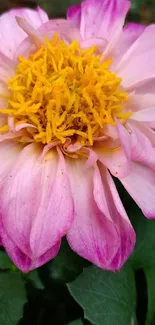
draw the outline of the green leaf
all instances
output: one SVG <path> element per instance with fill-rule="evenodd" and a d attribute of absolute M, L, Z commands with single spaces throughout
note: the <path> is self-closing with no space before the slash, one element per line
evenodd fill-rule
<path fill-rule="evenodd" d="M 77 319 L 79 320 L 76 320 L 72 322 L 68 323 L 68 325 L 83 325 L 83 323 L 81 319 Z"/>
<path fill-rule="evenodd" d="M 10 273 L 0 273 L 0 324 L 3 325 L 17 325 L 18 322 L 21 318 L 23 314 L 23 307 L 27 299 L 26 298 L 26 294 L 23 280 L 20 274 L 21 273 L 14 273 L 8 272 Z"/>
<path fill-rule="evenodd" d="M 6 253 L 2 251 L 0 251 L 0 268 L 1 270 L 12 269 L 12 267 L 14 267 L 13 263 L 12 262 Z"/>
<path fill-rule="evenodd" d="M 125 265 L 119 273 L 113 273 L 108 271 L 104 271 L 94 266 L 91 266 L 85 269 L 81 275 L 74 281 L 68 285 L 69 290 L 71 294 L 84 310 L 85 318 L 91 322 L 96 325 L 127 325 L 136 324 L 135 314 L 136 300 L 135 284 L 133 271 L 129 265 Z"/>
<path fill-rule="evenodd" d="M 152 318 L 155 316 L 155 252 L 155 220 L 148 220 L 133 202 L 130 206 L 128 213 L 133 224 L 134 228 L 136 232 L 136 243 L 135 248 L 129 260 L 133 268 L 137 270 L 139 269 L 143 269 L 145 273 L 147 284 L 148 301 L 147 312 L 147 316 L 146 325 L 151 325 Z M 155 318 L 153 323 L 155 325 Z"/>
<path fill-rule="evenodd" d="M 153 268 L 147 268 L 144 270 L 146 277 L 147 284 L 148 298 L 148 305 L 147 316 L 146 325 L 148 325 L 155 324 L 154 322 L 152 322 L 154 316 L 155 318 L 155 267 L 151 267 Z M 155 319 L 154 320 L 155 322 Z"/>
<path fill-rule="evenodd" d="M 59 253 L 52 261 L 47 264 L 46 265 L 43 270 L 45 273 L 45 269 L 47 269 L 49 278 L 55 281 L 57 281 L 63 283 L 69 282 L 76 278 L 76 276 L 80 274 L 85 266 L 88 266 L 90 263 L 83 259 L 71 250 L 66 240 L 63 240 Z M 47 277 L 46 273 L 44 277 Z"/>
<path fill-rule="evenodd" d="M 39 289 L 43 289 L 44 287 L 44 286 L 39 276 L 38 271 L 39 270 L 34 270 L 28 273 L 29 274 L 24 275 L 24 277 L 26 281 L 30 281 L 34 286 L 35 288 Z"/>
<path fill-rule="evenodd" d="M 136 232 L 136 243 L 135 248 L 132 255 L 131 256 L 130 260 L 132 264 L 135 269 L 150 267 L 155 266 L 155 220 L 149 220 L 143 215 L 141 211 L 136 205 L 137 204 L 131 203 L 130 206 L 129 211 L 127 211 Z"/>

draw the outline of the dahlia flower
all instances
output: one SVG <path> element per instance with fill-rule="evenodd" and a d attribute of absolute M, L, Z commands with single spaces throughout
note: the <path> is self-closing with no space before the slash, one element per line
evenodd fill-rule
<path fill-rule="evenodd" d="M 100 267 L 109 270 L 119 270 L 133 250 L 135 242 L 135 233 L 119 197 L 113 178 L 118 178 L 147 218 L 155 218 L 155 135 L 154 131 L 155 123 L 155 25 L 147 27 L 136 24 L 128 24 L 123 28 L 125 17 L 130 6 L 129 0 L 86 0 L 80 5 L 69 8 L 67 18 L 49 20 L 45 12 L 39 8 L 35 10 L 25 9 L 14 9 L 0 16 L 0 41 L 1 45 L 0 58 L 0 199 L 0 241 L 17 267 L 26 272 L 40 266 L 56 256 L 60 248 L 62 237 L 66 235 L 68 243 L 76 253 Z"/>

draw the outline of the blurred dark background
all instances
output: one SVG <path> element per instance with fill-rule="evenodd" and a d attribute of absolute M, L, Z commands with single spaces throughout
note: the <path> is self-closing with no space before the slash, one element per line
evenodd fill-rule
<path fill-rule="evenodd" d="M 38 5 L 45 9 L 50 17 L 64 17 L 66 13 L 67 7 L 71 5 L 80 3 L 82 1 L 80 0 L 4 0 L 0 0 L 0 13 L 1 13 L 11 8 L 16 7 L 24 6 L 25 7 L 29 7 L 33 8 Z M 132 4 L 129 16 L 128 15 L 128 20 L 145 23 L 146 24 L 153 22 L 155 22 L 155 0 L 132 0 Z"/>

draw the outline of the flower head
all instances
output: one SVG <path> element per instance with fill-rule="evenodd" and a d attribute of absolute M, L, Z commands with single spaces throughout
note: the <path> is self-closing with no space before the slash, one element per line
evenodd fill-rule
<path fill-rule="evenodd" d="M 119 270 L 132 251 L 135 243 L 135 234 L 118 194 L 111 174 L 118 178 L 148 218 L 155 218 L 154 197 L 155 158 L 154 111 L 155 100 L 154 89 L 155 66 L 153 57 L 155 53 L 154 39 L 155 25 L 147 27 L 130 23 L 123 28 L 125 17 L 130 5 L 127 0 L 86 0 L 80 5 L 69 8 L 67 19 L 48 20 L 47 16 L 39 7 L 35 11 L 27 9 L 17 9 L 4 14 L 0 18 L 0 39 L 2 46 L 0 54 L 0 155 L 1 159 L 0 176 L 0 236 L 2 244 L 16 265 L 25 272 L 44 264 L 58 253 L 62 237 L 66 235 L 68 242 L 75 252 L 102 268 L 109 270 Z"/>

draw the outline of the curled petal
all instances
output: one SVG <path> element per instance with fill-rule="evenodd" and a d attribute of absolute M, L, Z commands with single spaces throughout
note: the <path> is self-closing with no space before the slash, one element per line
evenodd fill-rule
<path fill-rule="evenodd" d="M 116 119 L 116 124 L 118 135 L 119 138 L 122 146 L 126 155 L 127 159 L 130 160 L 131 154 L 131 144 L 129 134 L 126 128 L 117 120 Z"/>
<path fill-rule="evenodd" d="M 68 166 L 75 209 L 75 217 L 72 225 L 70 229 L 67 234 L 67 239 L 72 249 L 76 252 L 81 256 L 87 259 L 103 269 L 115 269 L 115 267 L 110 265 L 116 255 L 120 246 L 119 238 L 118 234 L 117 229 L 113 223 L 107 215 L 108 211 L 105 207 L 104 213 L 100 210 L 95 201 L 93 193 L 93 169 L 84 169 L 84 162 L 77 160 L 68 160 Z"/>
<path fill-rule="evenodd" d="M 125 153 L 127 158 L 130 160 L 135 161 L 146 164 L 154 170 L 155 170 L 155 148 L 152 143 L 150 139 L 149 140 L 150 133 L 145 135 L 145 130 L 143 133 L 143 128 L 141 128 L 139 123 L 135 123 L 131 118 L 131 121 L 127 122 L 126 127 L 126 128 L 121 124 L 117 121 L 117 127 L 120 140 Z M 125 175 L 120 175 L 120 177 L 125 177 Z"/>
<path fill-rule="evenodd" d="M 145 130 L 142 126 L 142 129 L 139 124 L 135 124 L 132 120 L 126 124 L 129 132 L 128 135 L 129 140 L 127 141 L 130 141 L 131 151 L 130 150 L 131 156 L 131 160 L 139 162 L 147 165 L 154 170 L 155 170 L 155 148 L 152 143 L 150 138 L 150 133 L 146 133 L 145 135 Z M 154 135 L 154 142 L 155 140 L 155 133 Z"/>
<path fill-rule="evenodd" d="M 94 149 L 97 155 L 98 155 L 98 159 L 110 170 L 111 174 L 117 177 L 123 177 L 127 176 L 130 172 L 131 168 L 131 163 L 129 159 L 127 157 L 124 151 L 124 150 L 118 141 L 107 140 L 98 144 L 96 144 Z"/>
<path fill-rule="evenodd" d="M 118 250 L 116 255 L 111 263 L 111 269 L 119 269 L 125 262 L 131 253 L 134 247 L 135 241 L 135 234 L 124 208 L 119 197 L 117 190 L 113 181 L 108 171 L 101 165 L 100 169 L 96 168 L 94 176 L 94 197 L 97 204 L 101 212 L 106 215 L 109 220 L 116 226 L 119 236 L 118 242 L 120 243 Z M 111 240 L 113 241 L 113 237 Z"/>
<path fill-rule="evenodd" d="M 29 23 L 28 22 L 28 21 L 23 18 L 17 16 L 15 17 L 18 24 L 21 29 L 29 36 L 32 41 L 36 46 L 38 49 L 43 43 L 44 45 L 44 39 L 34 27 L 33 29 L 33 26 Z"/>
<path fill-rule="evenodd" d="M 155 131 L 150 128 L 147 124 L 141 123 L 134 121 L 132 121 L 132 124 L 137 125 L 137 127 L 150 141 L 153 147 L 155 147 Z"/>

